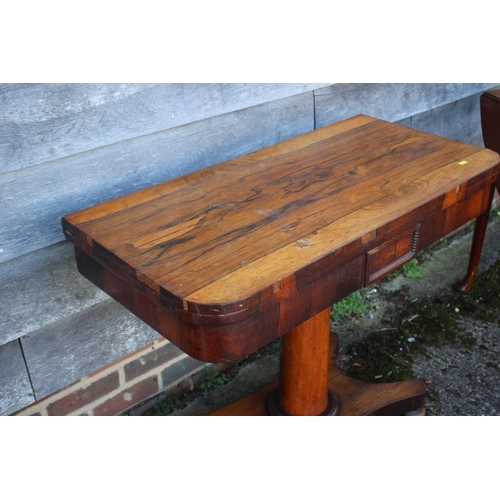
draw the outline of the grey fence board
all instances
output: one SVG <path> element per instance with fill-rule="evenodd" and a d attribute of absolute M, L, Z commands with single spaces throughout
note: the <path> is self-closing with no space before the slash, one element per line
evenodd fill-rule
<path fill-rule="evenodd" d="M 108 299 L 81 312 L 37 331 L 22 338 L 21 341 L 37 400 L 74 382 L 94 371 L 160 338 L 160 335 L 119 304 L 112 299 Z"/>
<path fill-rule="evenodd" d="M 0 264 L 0 341 L 1 345 L 76 313 L 108 298 L 106 294 L 78 273 L 72 243 L 62 242 L 4 263 Z"/>
<path fill-rule="evenodd" d="M 8 415 L 34 402 L 35 401 L 26 367 L 20 346 L 19 341 L 14 341 L 6 345 L 0 346 L 0 415 Z"/>
<path fill-rule="evenodd" d="M 24 168 L 153 133 L 174 128 L 186 124 L 313 90 L 327 84 L 54 84 L 6 85 L 0 89 L 0 173 Z"/>
<path fill-rule="evenodd" d="M 480 93 L 467 98 L 428 111 L 412 118 L 411 123 L 412 127 L 420 130 L 442 136 L 447 138 L 484 147 L 480 122 L 480 103 L 479 99 Z"/>
<path fill-rule="evenodd" d="M 381 119 L 394 122 L 467 97 L 498 85 L 499 84 L 423 84 L 405 83 L 403 84 L 338 84 L 315 91 L 316 117 L 316 127 L 321 127 L 361 113 Z"/>
<path fill-rule="evenodd" d="M 30 168 L 2 175 L 0 179 L 0 263 L 63 240 L 59 218 L 68 213 L 136 190 L 261 148 L 309 131 L 313 129 L 313 98 L 310 92 L 187 125 L 163 132 L 146 136 Z"/>

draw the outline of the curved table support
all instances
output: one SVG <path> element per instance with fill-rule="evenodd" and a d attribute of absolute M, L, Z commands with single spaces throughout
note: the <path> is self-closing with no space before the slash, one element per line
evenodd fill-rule
<path fill-rule="evenodd" d="M 468 268 L 466 275 L 462 280 L 454 284 L 454 289 L 459 292 L 466 293 L 470 291 L 474 282 L 478 269 L 487 226 L 490 215 L 492 202 L 496 185 L 492 184 L 491 191 L 487 209 L 482 214 L 476 218 L 472 242 Z"/>
<path fill-rule="evenodd" d="M 327 308 L 284 335 L 281 340 L 279 385 L 277 389 L 270 392 L 267 402 L 267 410 L 272 415 L 293 415 L 297 416 L 314 415 L 335 415 L 338 411 L 338 398 L 328 390 L 329 347 L 330 339 L 329 329 L 330 323 L 330 308 Z"/>
<path fill-rule="evenodd" d="M 482 94 L 480 101 L 481 124 L 484 146 L 500 154 L 500 90 L 492 90 Z M 495 185 L 492 185 L 491 197 L 487 210 L 481 216 L 476 219 L 468 270 L 465 278 L 454 285 L 455 290 L 465 293 L 470 291 L 476 275 L 478 267 L 487 224 L 491 209 L 491 205 L 494 194 Z M 496 182 L 496 187 L 500 194 L 500 177 Z"/>

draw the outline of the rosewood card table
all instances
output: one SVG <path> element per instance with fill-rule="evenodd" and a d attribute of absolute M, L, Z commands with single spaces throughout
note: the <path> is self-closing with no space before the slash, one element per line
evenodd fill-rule
<path fill-rule="evenodd" d="M 414 257 L 417 252 L 469 221 L 477 217 L 469 266 L 465 279 L 456 286 L 464 292 L 470 289 L 476 273 L 495 183 L 499 175 L 499 155 L 493 151 L 447 139 L 359 114 L 349 119 L 278 144 L 66 216 L 62 220 L 65 236 L 74 243 L 79 272 L 189 355 L 205 362 L 223 362 L 241 359 L 281 336 L 280 378 L 266 388 L 212 414 L 217 415 L 313 415 L 420 414 L 427 386 L 418 380 L 368 385 L 342 375 L 335 361 L 336 336 L 330 337 L 329 306 L 357 290 L 376 282 Z"/>

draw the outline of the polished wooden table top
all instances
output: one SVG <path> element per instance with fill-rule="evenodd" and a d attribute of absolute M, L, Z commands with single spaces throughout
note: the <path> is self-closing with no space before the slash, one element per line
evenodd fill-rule
<path fill-rule="evenodd" d="M 169 324 L 161 333 L 195 357 L 213 361 L 235 358 L 253 351 L 328 305 L 319 303 L 290 321 L 281 303 L 296 296 L 302 300 L 301 291 L 309 288 L 308 295 L 325 292 L 311 288 L 315 282 L 328 275 L 336 276 L 336 280 L 350 280 L 339 269 L 356 258 L 364 276 L 366 254 L 392 237 L 410 231 L 415 251 L 415 226 L 430 214 L 445 210 L 482 188 L 491 176 L 498 176 L 498 155 L 493 152 L 359 114 L 352 118 L 275 145 L 72 214 L 63 219 L 65 234 L 86 257 L 90 257 L 143 297 L 121 300 L 125 305 L 160 331 L 159 320 L 135 303 L 144 297 L 157 308 L 167 312 Z M 220 336 L 229 327 L 225 341 L 235 345 L 226 352 L 220 347 L 200 347 L 204 336 Z M 351 286 L 325 295 L 330 304 L 367 282 L 362 276 Z M 94 269 L 86 275 L 105 289 Z M 486 202 L 481 198 L 477 203 L 483 207 Z M 218 348 L 217 355 L 208 352 Z M 294 307 L 291 300 L 287 312 Z"/>

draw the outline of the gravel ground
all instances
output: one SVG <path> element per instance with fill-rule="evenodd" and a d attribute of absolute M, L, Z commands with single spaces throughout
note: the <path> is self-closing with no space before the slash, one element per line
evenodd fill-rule
<path fill-rule="evenodd" d="M 449 416 L 468 415 L 500 415 L 500 328 L 498 324 L 485 323 L 471 320 L 459 321 L 464 330 L 471 333 L 477 342 L 473 348 L 441 347 L 429 347 L 429 357 L 421 357 L 412 365 L 416 376 L 427 383 L 428 387 L 426 410 L 428 415 L 445 415 Z"/>

